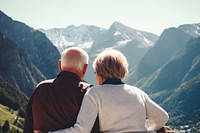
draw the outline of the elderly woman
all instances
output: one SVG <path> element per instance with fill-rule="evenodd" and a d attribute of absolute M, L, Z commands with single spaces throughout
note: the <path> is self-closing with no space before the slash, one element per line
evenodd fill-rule
<path fill-rule="evenodd" d="M 88 91 L 84 97 L 80 111 L 78 115 L 77 121 L 74 127 L 62 130 L 57 131 L 54 133 L 89 133 L 92 128 L 97 116 L 99 117 L 100 130 L 103 132 L 112 133 L 145 133 L 149 131 L 155 131 L 161 128 L 167 122 L 169 118 L 167 113 L 158 105 L 149 98 L 147 94 L 138 88 L 127 84 L 122 83 L 122 79 L 128 74 L 128 64 L 126 59 L 124 55 L 120 52 L 116 50 L 109 49 L 104 51 L 100 53 L 94 61 L 93 66 L 97 81 L 99 85 L 93 87 Z"/>

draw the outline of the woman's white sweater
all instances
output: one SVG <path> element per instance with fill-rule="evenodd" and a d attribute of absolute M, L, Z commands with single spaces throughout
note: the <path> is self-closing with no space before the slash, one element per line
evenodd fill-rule
<path fill-rule="evenodd" d="M 100 86 L 95 86 L 88 90 L 84 97 L 80 111 L 78 115 L 77 121 L 74 127 L 62 130 L 56 131 L 62 133 L 89 133 L 92 128 L 97 116 L 99 117 L 100 130 L 103 132 L 112 133 L 134 132 L 145 131 L 155 131 L 161 128 L 168 121 L 169 117 L 166 111 L 164 111 L 161 107 L 151 100 L 145 92 L 136 87 L 125 84 L 113 85 L 109 84 L 105 84 Z"/>

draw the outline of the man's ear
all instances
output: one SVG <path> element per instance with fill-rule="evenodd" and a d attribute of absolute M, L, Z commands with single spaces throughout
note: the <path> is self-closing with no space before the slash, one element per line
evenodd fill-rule
<path fill-rule="evenodd" d="M 62 71 L 61 66 L 61 60 L 59 60 L 58 63 L 58 69 L 60 73 Z"/>
<path fill-rule="evenodd" d="M 85 64 L 83 68 L 83 73 L 85 76 L 88 66 L 88 64 Z"/>

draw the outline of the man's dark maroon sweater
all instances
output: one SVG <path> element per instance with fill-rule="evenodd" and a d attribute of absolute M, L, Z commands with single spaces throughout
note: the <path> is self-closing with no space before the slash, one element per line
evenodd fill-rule
<path fill-rule="evenodd" d="M 59 73 L 56 79 L 43 82 L 38 85 L 31 97 L 28 105 L 25 120 L 24 129 L 23 133 L 33 133 L 34 130 L 48 131 L 52 131 L 60 129 L 68 128 L 74 125 L 76 121 L 77 116 L 79 112 L 83 97 L 86 91 L 86 89 L 90 87 L 92 85 L 85 83 L 81 82 L 81 80 L 76 74 L 69 72 L 63 72 Z M 93 128 L 92 133 L 98 133 L 99 131 L 99 124 L 97 119 L 96 121 Z"/>

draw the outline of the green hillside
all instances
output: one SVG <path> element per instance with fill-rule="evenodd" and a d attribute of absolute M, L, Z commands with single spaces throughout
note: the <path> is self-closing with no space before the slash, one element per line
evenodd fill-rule
<path fill-rule="evenodd" d="M 10 129 L 9 133 L 15 133 L 19 132 L 21 133 L 22 131 L 23 122 L 23 118 L 19 117 L 18 116 L 18 112 L 11 109 L 1 104 L 0 105 L 0 123 L 1 127 L 0 128 L 1 129 L 4 124 L 6 120 L 8 120 L 10 125 Z M 0 132 L 1 133 L 2 131 L 0 130 Z M 19 128 L 20 127 L 22 128 Z"/>
<path fill-rule="evenodd" d="M 25 94 L 18 89 L 11 85 L 0 77 L 0 115 L 0 133 L 2 132 L 1 127 L 2 129 L 5 122 L 6 121 L 8 121 L 10 126 L 10 130 L 9 133 L 17 133 L 22 132 L 23 124 L 23 120 L 25 113 L 26 105 L 27 107 L 28 98 Z"/>
<path fill-rule="evenodd" d="M 14 110 L 17 110 L 18 111 L 20 116 L 23 117 L 25 116 L 25 111 L 28 101 L 28 97 L 22 92 L 18 89 L 13 86 L 7 82 L 5 81 L 0 77 L 0 100 L 1 98 L 0 104 L 4 105 Z"/>

